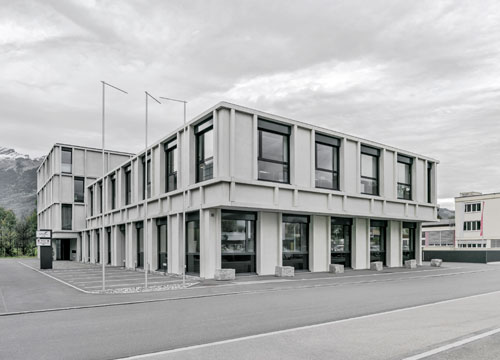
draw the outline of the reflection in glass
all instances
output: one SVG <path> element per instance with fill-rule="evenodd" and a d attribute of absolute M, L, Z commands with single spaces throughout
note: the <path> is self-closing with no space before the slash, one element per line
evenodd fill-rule
<path fill-rule="evenodd" d="M 289 170 L 288 135 L 281 134 L 270 132 L 260 129 L 259 132 L 259 145 L 258 168 L 258 176 L 259 180 L 263 180 L 287 183 L 289 182 Z"/>
<path fill-rule="evenodd" d="M 211 127 L 210 129 L 204 132 L 197 135 L 197 181 L 203 181 L 208 180 L 213 178 L 213 128 Z"/>
<path fill-rule="evenodd" d="M 199 220 L 191 220 L 186 223 L 186 271 L 190 273 L 200 273 L 200 237 Z"/>
<path fill-rule="evenodd" d="M 343 224 L 335 224 L 331 223 L 331 264 L 341 264 L 347 267 L 351 267 L 351 225 Z"/>
<path fill-rule="evenodd" d="M 141 228 L 143 227 L 137 228 L 137 246 L 137 267 L 139 268 L 143 268 L 144 266 L 144 241 L 143 228 Z"/>
<path fill-rule="evenodd" d="M 282 229 L 283 235 L 282 246 L 283 266 L 292 266 L 297 270 L 308 270 L 308 260 L 309 256 L 308 249 L 308 224 L 303 222 L 287 222 L 284 216 Z"/>
<path fill-rule="evenodd" d="M 377 156 L 361 153 L 361 192 L 365 194 L 378 195 L 378 158 Z"/>
<path fill-rule="evenodd" d="M 157 225 L 158 247 L 158 269 L 161 270 L 167 270 L 168 263 L 167 262 L 167 224 Z"/>
<path fill-rule="evenodd" d="M 281 182 L 288 183 L 288 165 L 275 163 L 260 160 L 258 161 L 259 173 L 259 179 L 262 180 Z"/>
<path fill-rule="evenodd" d="M 255 235 L 254 231 L 255 221 L 251 220 L 236 219 L 223 219 L 221 223 L 221 250 L 222 268 L 233 268 L 238 273 L 242 273 L 255 272 Z M 230 214 L 227 216 L 236 217 L 240 215 Z M 241 214 L 243 218 L 248 218 L 245 214 Z"/>

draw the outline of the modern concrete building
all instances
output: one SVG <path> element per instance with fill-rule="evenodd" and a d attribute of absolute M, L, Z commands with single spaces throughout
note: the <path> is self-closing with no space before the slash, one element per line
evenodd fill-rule
<path fill-rule="evenodd" d="M 466 193 L 461 193 L 460 196 L 455 198 L 456 237 L 457 247 L 462 248 L 500 248 L 500 223 L 499 219 L 500 211 L 500 193 L 483 194 L 478 192 L 470 192 Z"/>
<path fill-rule="evenodd" d="M 212 279 L 217 268 L 233 268 L 238 273 L 274 274 L 276 266 L 293 266 L 296 270 L 328 271 L 330 263 L 339 263 L 354 269 L 367 269 L 372 261 L 383 261 L 387 267 L 400 267 L 406 259 L 421 259 L 421 222 L 436 220 L 436 175 L 438 160 L 316 126 L 232 104 L 221 102 L 148 147 L 145 161 L 146 150 L 109 168 L 104 177 L 86 183 L 86 218 L 81 245 L 82 261 L 98 262 L 179 273 L 183 271 Z M 99 253 L 104 244 L 104 257 Z"/>
<path fill-rule="evenodd" d="M 431 222 L 422 224 L 422 245 L 424 249 L 427 247 L 434 248 L 455 248 L 455 219 L 443 219 L 438 222 Z"/>
<path fill-rule="evenodd" d="M 38 229 L 51 229 L 53 233 L 53 252 L 55 260 L 81 260 L 81 233 L 86 227 L 86 210 L 87 198 L 85 190 L 87 184 L 102 176 L 102 152 L 98 149 L 57 143 L 53 146 L 37 171 L 37 207 Z M 106 169 L 111 169 L 129 159 L 133 155 L 114 151 L 105 151 Z"/>

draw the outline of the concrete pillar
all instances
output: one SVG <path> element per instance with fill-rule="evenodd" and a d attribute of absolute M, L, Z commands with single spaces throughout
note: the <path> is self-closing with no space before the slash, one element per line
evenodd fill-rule
<path fill-rule="evenodd" d="M 217 226 L 216 209 L 200 210 L 200 277 L 208 279 L 214 278 L 216 265 L 216 246 Z M 220 222 L 218 227 L 220 228 Z"/>
<path fill-rule="evenodd" d="M 281 248 L 281 220 L 281 214 L 269 212 L 259 212 L 257 224 L 257 261 L 256 259 L 257 273 L 260 275 L 274 275 L 275 271 L 275 266 L 281 266 L 281 255 L 281 251 L 277 251 Z"/>
<path fill-rule="evenodd" d="M 365 269 L 369 269 L 370 259 L 369 231 L 370 221 L 369 219 L 361 218 L 353 218 L 352 235 L 352 268 L 356 270 Z"/>
<path fill-rule="evenodd" d="M 145 254 L 145 265 L 148 264 L 148 270 L 156 270 L 157 258 L 157 246 L 156 227 L 154 219 L 148 219 L 146 223 L 148 227 L 147 232 L 147 238 L 144 239 L 145 243 L 145 250 L 147 250 L 147 254 Z M 146 244 L 147 240 L 147 246 Z"/>
<path fill-rule="evenodd" d="M 96 243 L 96 234 L 95 230 L 91 230 L 90 233 L 91 238 L 90 239 L 90 263 L 91 263 L 95 264 L 96 262 L 95 241 Z"/>
<path fill-rule="evenodd" d="M 421 240 L 422 234 L 422 223 L 418 222 L 415 231 L 415 254 L 417 265 L 422 265 L 423 256 L 422 251 L 422 244 Z"/>
<path fill-rule="evenodd" d="M 184 260 L 184 251 L 185 245 L 183 241 L 183 230 L 184 222 L 182 216 L 184 216 L 180 213 L 169 217 L 169 220 L 167 228 L 168 237 L 167 244 L 168 270 L 169 273 L 182 274 L 183 272 Z"/>
<path fill-rule="evenodd" d="M 130 268 L 134 268 L 134 264 L 136 255 L 135 255 L 134 251 L 135 249 L 135 245 L 134 241 L 135 237 L 134 232 L 135 234 L 135 224 L 133 223 L 128 223 L 126 226 L 126 234 L 127 256 L 127 267 Z"/>
<path fill-rule="evenodd" d="M 82 239 L 80 234 L 77 235 L 76 244 L 76 261 L 80 261 L 82 253 Z"/>
<path fill-rule="evenodd" d="M 312 216 L 311 215 L 309 252 L 309 269 L 313 272 L 324 272 L 329 270 L 330 257 L 328 253 L 329 239 L 328 226 L 329 220 L 329 216 Z"/>
<path fill-rule="evenodd" d="M 387 248 L 386 252 L 386 265 L 389 267 L 402 267 L 402 223 L 399 221 L 388 221 L 387 234 L 386 233 L 387 239 L 386 244 Z"/>

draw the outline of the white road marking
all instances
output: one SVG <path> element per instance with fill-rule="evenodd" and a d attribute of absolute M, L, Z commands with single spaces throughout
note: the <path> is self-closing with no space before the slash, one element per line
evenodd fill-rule
<path fill-rule="evenodd" d="M 431 303 L 393 310 L 386 311 L 344 319 L 327 322 L 318 324 L 303 326 L 258 334 L 219 341 L 173 349 L 121 358 L 117 358 L 114 360 L 133 360 L 144 359 L 157 356 L 165 355 L 182 352 L 232 343 L 261 338 L 311 329 L 317 328 L 359 320 L 372 318 L 392 314 L 404 312 L 417 309 L 455 302 L 473 298 L 481 297 L 494 294 L 500 294 L 500 291 L 493 291 L 491 292 L 468 296 L 447 300 L 439 301 Z M 406 360 L 415 360 L 421 358 L 407 358 Z M 497 328 L 496 332 L 500 332 Z"/>
<path fill-rule="evenodd" d="M 417 360 L 425 358 L 445 351 L 462 346 L 469 343 L 500 333 L 500 328 L 498 328 L 493 330 L 480 334 L 460 340 L 419 354 L 402 359 L 405 360 Z"/>

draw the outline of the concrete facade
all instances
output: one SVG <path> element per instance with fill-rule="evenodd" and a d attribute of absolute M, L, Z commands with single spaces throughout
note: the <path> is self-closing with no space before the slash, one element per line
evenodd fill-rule
<path fill-rule="evenodd" d="M 138 266 L 143 255 L 143 266 L 150 270 L 159 269 L 165 260 L 169 273 L 182 273 L 187 265 L 187 252 L 192 253 L 193 267 L 200 277 L 213 278 L 216 270 L 227 266 L 231 253 L 225 248 L 233 233 L 221 230 L 228 211 L 238 211 L 254 219 L 246 221 L 246 234 L 254 239 L 251 250 L 255 263 L 254 272 L 260 275 L 274 275 L 276 266 L 285 266 L 284 238 L 307 240 L 307 251 L 302 251 L 304 270 L 327 272 L 332 261 L 332 218 L 350 219 L 350 268 L 369 269 L 376 248 L 369 235 L 385 237 L 384 262 L 391 267 L 403 267 L 403 230 L 410 224 L 415 242 L 412 256 L 421 264 L 421 222 L 436 220 L 436 192 L 437 160 L 338 132 L 228 103 L 220 103 L 147 148 L 151 166 L 146 215 L 144 199 L 144 151 L 110 169 L 105 176 L 86 185 L 86 217 L 81 248 L 83 261 L 97 262 L 97 237 L 104 227 L 105 253 L 110 253 L 112 265 Z M 266 181 L 260 178 L 263 172 L 259 159 L 261 148 L 260 128 L 261 120 L 286 128 L 288 132 L 287 182 Z M 335 139 L 338 143 L 338 190 L 316 187 L 316 144 L 318 134 Z M 361 154 L 363 147 L 376 148 L 378 167 L 378 195 L 363 194 Z M 203 140 L 213 144 L 210 166 L 196 163 L 199 152 L 197 132 L 208 119 L 212 121 L 211 138 Z M 411 194 L 409 199 L 398 198 L 398 175 L 399 155 L 411 159 Z M 168 190 L 167 145 L 176 140 L 176 189 Z M 285 227 L 284 220 L 294 216 L 305 220 L 299 233 L 289 234 L 293 227 Z M 190 250 L 188 244 L 191 228 L 186 224 L 195 217 L 192 233 L 198 236 L 197 247 Z M 164 261 L 159 254 L 159 238 L 167 243 Z M 99 208 L 99 183 L 103 183 L 103 214 Z M 196 181 L 200 171 L 206 172 L 208 167 L 211 173 L 211 178 Z M 382 224 L 380 234 L 370 230 L 375 220 Z M 94 197 L 92 210 L 89 205 L 91 193 Z M 130 170 L 130 186 L 125 184 Z M 101 255 L 99 261 L 109 260 Z M 144 246 L 144 255 L 138 247 Z M 131 195 L 127 204 L 128 189 Z M 166 240 L 161 233 L 166 230 Z"/>
<path fill-rule="evenodd" d="M 37 205 L 38 229 L 51 229 L 53 233 L 53 247 L 54 259 L 82 260 L 81 250 L 81 232 L 86 226 L 86 208 L 87 200 L 85 186 L 102 176 L 102 154 L 100 149 L 91 148 L 57 143 L 53 146 L 37 171 Z M 106 170 L 111 169 L 130 158 L 132 154 L 105 150 Z M 62 205 L 71 207 L 70 229 L 63 229 L 62 218 Z M 77 199 L 75 192 L 75 178 L 83 180 L 83 199 Z M 63 149 L 71 153 L 71 162 L 63 165 L 62 154 Z"/>

